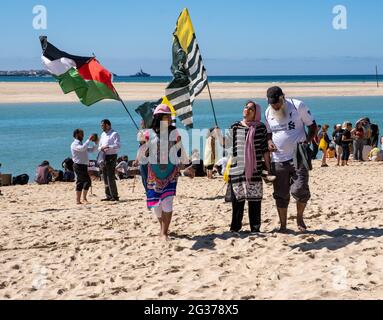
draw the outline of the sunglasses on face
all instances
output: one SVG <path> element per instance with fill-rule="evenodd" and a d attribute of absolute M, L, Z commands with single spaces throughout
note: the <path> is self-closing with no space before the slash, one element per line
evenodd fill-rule
<path fill-rule="evenodd" d="M 246 106 L 245 105 L 244 109 L 250 111 L 255 112 L 255 111 L 254 107 Z"/>

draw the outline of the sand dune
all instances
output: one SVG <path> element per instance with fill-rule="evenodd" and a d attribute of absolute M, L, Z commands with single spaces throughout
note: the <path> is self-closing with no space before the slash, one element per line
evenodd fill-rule
<path fill-rule="evenodd" d="M 307 97 L 318 96 L 383 96 L 383 88 L 377 88 L 375 83 L 327 83 L 322 83 L 210 83 L 212 95 L 214 99 L 246 99 L 250 98 L 265 99 L 267 88 L 273 85 L 281 85 L 287 96 Z M 79 98 L 74 94 L 63 95 L 60 86 L 56 83 L 48 83 L 38 82 L 34 83 L 0 82 L 0 103 L 33 103 L 56 102 L 77 102 Z M 116 83 L 115 86 L 122 98 L 127 101 L 138 100 L 157 100 L 164 95 L 166 83 Z M 209 99 L 207 90 L 205 90 L 197 97 L 200 99 Z"/>
<path fill-rule="evenodd" d="M 294 210 L 290 210 L 290 234 L 279 234 L 272 231 L 279 225 L 269 186 L 265 187 L 262 234 L 255 236 L 242 233 L 238 237 L 227 232 L 231 216 L 231 207 L 217 194 L 223 183 L 221 179 L 210 181 L 199 177 L 193 180 L 181 177 L 175 204 L 174 220 L 171 226 L 172 240 L 168 243 L 159 242 L 157 237 L 158 225 L 146 208 L 143 198 L 143 189 L 137 178 L 134 194 L 132 190 L 134 180 L 126 180 L 118 184 L 123 202 L 105 205 L 99 201 L 103 195 L 101 183 L 96 183 L 93 189 L 95 195 L 90 197 L 92 204 L 80 207 L 74 204 L 74 186 L 70 184 L 55 184 L 48 186 L 31 185 L 1 188 L 5 196 L 0 199 L 0 299 L 279 299 L 382 299 L 383 255 L 383 183 L 381 179 L 382 163 L 351 164 L 348 168 L 336 168 L 332 161 L 329 168 L 320 168 L 317 162 L 311 176 L 312 198 L 306 212 L 306 221 L 311 231 L 304 234 L 297 233 L 294 218 Z M 245 216 L 245 230 L 249 227 Z"/>

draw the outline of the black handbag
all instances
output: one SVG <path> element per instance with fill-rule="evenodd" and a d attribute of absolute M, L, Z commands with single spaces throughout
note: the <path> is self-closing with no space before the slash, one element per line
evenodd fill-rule
<path fill-rule="evenodd" d="M 232 202 L 232 187 L 230 181 L 227 185 L 227 188 L 225 196 L 225 202 Z"/>

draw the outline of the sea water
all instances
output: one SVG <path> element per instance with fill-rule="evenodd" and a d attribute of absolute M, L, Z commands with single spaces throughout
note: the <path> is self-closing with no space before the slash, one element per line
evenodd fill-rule
<path fill-rule="evenodd" d="M 120 155 L 128 155 L 129 159 L 134 159 L 138 144 L 136 138 L 137 131 L 127 113 L 119 102 L 104 100 L 88 108 L 78 103 L 49 103 L 27 104 L 0 104 L 0 163 L 2 163 L 2 173 L 11 173 L 15 176 L 24 173 L 29 175 L 32 182 L 36 166 L 44 160 L 48 160 L 54 168 L 61 169 L 61 163 L 65 158 L 70 156 L 70 145 L 73 141 L 72 134 L 74 129 L 79 128 L 84 129 L 86 137 L 93 133 L 101 134 L 100 121 L 105 118 L 111 119 L 112 127 L 121 135 L 121 146 Z M 331 129 L 333 125 L 347 121 L 354 122 L 363 117 L 369 117 L 373 123 L 377 123 L 383 134 L 383 97 L 311 97 L 302 99 L 309 107 L 318 124 L 329 124 Z M 221 128 L 229 128 L 232 123 L 242 119 L 242 112 L 246 99 L 237 99 L 233 100 L 214 100 L 218 123 Z M 194 127 L 202 129 L 214 127 L 214 120 L 210 101 L 197 99 L 194 104 Z M 140 118 L 133 110 L 143 101 L 127 102 L 128 108 L 138 124 L 140 123 Z M 266 105 L 266 100 L 259 100 L 264 112 Z M 95 159 L 96 153 L 89 157 Z M 182 124 L 178 123 L 179 128 L 183 128 Z"/>
<path fill-rule="evenodd" d="M 282 75 L 260 76 L 209 76 L 209 82 L 234 83 L 271 83 L 275 82 L 280 83 L 289 83 L 326 82 L 370 82 L 375 83 L 377 79 L 375 74 L 370 74 L 368 75 Z M 173 80 L 171 76 L 132 77 L 128 76 L 114 76 L 113 82 L 130 83 L 168 83 Z M 0 82 L 56 82 L 55 78 L 48 76 L 37 77 L 33 76 L 0 76 Z M 381 81 L 381 76 L 378 76 L 378 80 Z"/>

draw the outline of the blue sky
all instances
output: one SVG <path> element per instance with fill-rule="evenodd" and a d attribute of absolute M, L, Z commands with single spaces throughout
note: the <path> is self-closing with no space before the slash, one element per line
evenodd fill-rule
<path fill-rule="evenodd" d="M 235 1 L 203 0 L 178 1 L 174 0 L 154 1 L 111 0 L 107 1 L 75 0 L 58 1 L 52 0 L 1 0 L 0 5 L 0 70 L 28 68 L 41 68 L 38 36 L 45 33 L 51 42 L 61 49 L 74 54 L 89 55 L 94 52 L 103 65 L 118 74 L 131 74 L 141 68 L 154 75 L 170 75 L 172 33 L 178 16 L 184 6 L 189 9 L 206 67 L 209 75 L 264 75 L 287 74 L 365 74 L 372 73 L 376 64 L 383 66 L 383 43 L 382 39 L 383 23 L 380 14 L 383 10 L 383 2 L 379 0 L 289 0 L 239 0 Z M 32 28 L 32 8 L 36 5 L 45 5 L 48 13 L 48 30 L 36 30 Z M 348 20 L 348 30 L 334 30 L 332 23 L 334 18 L 333 7 L 340 4 L 347 8 Z"/>

